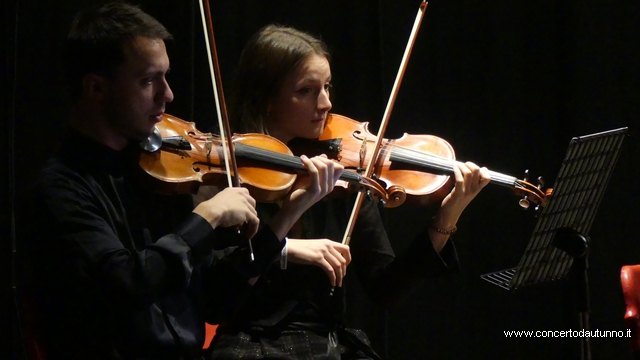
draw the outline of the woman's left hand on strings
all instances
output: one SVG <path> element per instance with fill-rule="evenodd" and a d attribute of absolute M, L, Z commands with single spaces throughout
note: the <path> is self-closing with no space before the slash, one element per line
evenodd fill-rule
<path fill-rule="evenodd" d="M 489 171 L 486 167 L 479 167 L 470 161 L 465 163 L 457 163 L 454 167 L 455 185 L 451 192 L 443 199 L 442 207 L 452 207 L 451 211 L 457 210 L 461 213 L 466 207 L 486 185 L 490 182 L 491 178 Z"/>
<path fill-rule="evenodd" d="M 435 229 L 440 229 L 446 232 L 455 228 L 459 218 L 466 207 L 491 180 L 491 175 L 486 167 L 479 167 L 470 161 L 465 163 L 457 163 L 454 167 L 455 185 L 451 192 L 443 199 L 440 209 L 432 221 L 430 235 L 433 246 L 438 252 L 442 249 L 450 236 Z"/>

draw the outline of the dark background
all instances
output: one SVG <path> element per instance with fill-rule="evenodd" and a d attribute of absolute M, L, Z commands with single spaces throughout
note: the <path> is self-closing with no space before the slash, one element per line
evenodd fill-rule
<path fill-rule="evenodd" d="M 627 126 L 631 129 L 590 233 L 591 329 L 623 330 L 624 303 L 619 283 L 620 266 L 640 262 L 640 250 L 634 225 L 639 195 L 633 169 L 640 151 L 636 134 L 640 112 L 640 43 L 640 3 L 633 1 L 505 1 L 434 0 L 428 6 L 385 137 L 396 138 L 405 133 L 438 135 L 453 144 L 458 159 L 472 161 L 518 178 L 528 168 L 534 178 L 541 174 L 551 187 L 571 137 Z M 462 273 L 431 281 L 399 307 L 384 312 L 360 295 L 350 297 L 353 321 L 367 330 L 377 350 L 388 359 L 579 359 L 578 338 L 505 338 L 504 330 L 578 330 L 577 315 L 564 280 L 509 292 L 483 281 L 479 275 L 516 266 L 525 249 L 535 221 L 533 212 L 522 212 L 507 189 L 489 185 L 463 214 L 456 237 Z M 13 287 L 17 284 L 13 263 L 21 249 L 20 231 L 31 224 L 21 213 L 22 199 L 38 166 L 55 145 L 64 128 L 68 104 L 59 58 L 61 42 L 77 9 L 97 1 L 3 1 L 2 115 L 2 230 L 0 241 L 0 262 L 2 278 L 2 319 L 8 319 L 13 326 L 2 326 L 0 358 L 22 358 Z M 213 1 L 213 19 L 225 90 L 229 90 L 240 51 L 250 35 L 271 21 L 293 26 L 323 37 L 333 54 L 333 112 L 371 123 L 372 132 L 376 134 L 420 1 L 416 0 L 248 1 Z M 197 1 L 144 1 L 139 2 L 143 9 L 160 20 L 176 37 L 168 48 L 173 67 L 168 79 L 176 97 L 166 112 L 196 123 L 200 130 L 215 124 L 215 116 Z M 397 251 L 401 251 L 427 220 L 424 209 L 406 206 L 386 212 L 387 227 Z M 627 338 L 593 338 L 593 359 L 630 359 Z"/>

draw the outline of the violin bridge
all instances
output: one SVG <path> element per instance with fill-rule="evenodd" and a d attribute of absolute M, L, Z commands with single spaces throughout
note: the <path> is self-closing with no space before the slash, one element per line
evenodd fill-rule
<path fill-rule="evenodd" d="M 207 160 L 210 164 L 211 161 L 210 156 L 212 148 L 212 137 L 208 136 L 206 139 L 205 143 L 206 155 Z"/>
<path fill-rule="evenodd" d="M 364 165 L 366 157 L 366 153 L 367 149 L 366 146 L 367 140 L 365 135 L 364 141 L 362 141 L 362 144 L 359 151 L 360 164 L 358 168 L 358 172 L 360 173 L 365 169 L 365 165 Z"/>

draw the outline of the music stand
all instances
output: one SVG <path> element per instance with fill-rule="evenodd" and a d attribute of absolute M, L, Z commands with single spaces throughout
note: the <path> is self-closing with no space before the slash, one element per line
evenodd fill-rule
<path fill-rule="evenodd" d="M 564 278 L 568 273 L 575 261 L 576 265 L 571 278 L 576 282 L 576 306 L 580 314 L 580 326 L 582 330 L 589 330 L 588 314 L 589 308 L 588 282 L 587 273 L 588 234 L 607 185 L 618 158 L 623 139 L 628 133 L 629 128 L 625 127 L 594 134 L 572 138 L 548 202 L 542 209 L 527 247 L 517 267 L 482 275 L 481 278 L 502 288 L 515 291 L 519 288 Z M 582 337 L 581 355 L 583 359 L 591 359 L 589 337 Z"/>

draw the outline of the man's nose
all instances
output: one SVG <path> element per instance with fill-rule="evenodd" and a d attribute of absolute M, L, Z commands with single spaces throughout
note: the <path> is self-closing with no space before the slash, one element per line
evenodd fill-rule
<path fill-rule="evenodd" d="M 163 88 L 160 90 L 161 100 L 166 103 L 172 102 L 174 98 L 174 95 L 166 79 L 163 82 Z"/>

